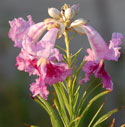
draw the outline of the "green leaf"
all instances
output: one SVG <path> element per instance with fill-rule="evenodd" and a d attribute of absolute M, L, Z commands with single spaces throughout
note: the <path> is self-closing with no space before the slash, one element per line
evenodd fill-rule
<path fill-rule="evenodd" d="M 117 112 L 122 108 L 120 107 L 121 108 L 117 108 L 110 111 L 97 120 L 97 122 L 92 126 L 95 127 L 96 127 L 100 124 L 106 120 L 112 115 Z"/>
<path fill-rule="evenodd" d="M 56 94 L 57 93 L 52 94 L 54 95 L 54 104 L 59 114 L 64 125 L 65 125 L 65 121 L 63 113 L 61 110 L 62 110 L 60 104 L 58 100 L 58 98 Z"/>
<path fill-rule="evenodd" d="M 82 48 L 80 48 L 75 54 L 70 57 L 73 58 L 72 63 L 71 61 L 71 66 L 73 64 L 77 57 L 80 52 L 81 52 Z"/>
<path fill-rule="evenodd" d="M 65 92 L 63 88 L 65 86 L 63 82 L 59 82 L 58 86 L 57 86 L 60 91 L 62 96 L 63 96 L 64 103 L 66 108 L 68 111 L 69 112 L 70 112 L 69 105 L 69 103 Z M 63 86 L 63 87 L 62 88 L 62 86 Z"/>
<path fill-rule="evenodd" d="M 67 51 L 58 45 L 56 45 L 56 47 L 64 52 L 65 52 Z"/>
<path fill-rule="evenodd" d="M 79 74 L 82 68 L 85 63 L 84 58 L 80 65 L 78 69 L 76 70 L 78 71 L 75 71 L 72 82 L 72 90 L 74 94 L 77 88 L 77 84 L 76 81 Z"/>
<path fill-rule="evenodd" d="M 95 115 L 93 117 L 88 126 L 89 127 L 90 127 L 97 116 L 103 107 L 104 106 L 104 102 L 97 111 Z"/>
<path fill-rule="evenodd" d="M 54 84 L 53 86 L 56 92 L 60 106 L 60 111 L 62 115 L 63 119 L 64 122 L 67 127 L 69 120 L 66 113 L 64 100 L 63 96 L 65 95 L 62 96 L 60 89 L 58 87 L 59 84 Z"/>
<path fill-rule="evenodd" d="M 40 96 L 39 95 L 37 96 L 40 100 L 46 107 L 49 112 L 50 117 L 52 122 L 52 124 L 55 124 L 52 126 L 57 127 L 63 127 L 63 126 L 56 113 L 50 104 Z"/>
<path fill-rule="evenodd" d="M 88 85 L 88 87 L 85 90 L 80 100 L 80 102 L 79 101 L 78 107 L 76 112 L 78 117 L 80 115 L 80 113 L 86 101 L 90 95 L 101 85 L 101 83 L 98 84 L 98 85 L 95 86 L 91 91 L 88 93 L 88 90 L 93 85 L 93 83 L 95 80 L 93 82 Z M 88 93 L 88 94 L 87 93 Z M 87 95 L 86 95 L 87 94 Z"/>
<path fill-rule="evenodd" d="M 90 100 L 88 104 L 81 114 L 80 117 L 82 118 L 78 121 L 78 125 L 77 126 L 79 127 L 79 124 L 80 126 L 82 119 L 83 121 L 91 105 L 98 99 L 106 94 L 107 94 L 111 91 L 105 91 L 103 92 L 102 92 L 98 94 Z"/>

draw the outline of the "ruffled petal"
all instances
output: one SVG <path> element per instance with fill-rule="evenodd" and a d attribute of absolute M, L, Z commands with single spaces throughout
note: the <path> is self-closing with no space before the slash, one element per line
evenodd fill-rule
<path fill-rule="evenodd" d="M 85 78 L 81 81 L 83 82 L 87 82 L 88 81 L 91 74 L 95 72 L 95 71 L 98 67 L 99 66 L 99 62 L 93 61 L 87 61 L 83 67 L 82 69 L 84 73 L 85 71 Z"/>
<path fill-rule="evenodd" d="M 43 99 L 47 100 L 48 94 L 49 96 L 49 90 L 48 92 L 47 87 L 43 81 L 39 78 L 35 80 L 37 81 L 36 82 L 31 84 L 30 87 L 30 91 L 32 92 L 33 96 L 35 96 L 40 95 Z"/>
<path fill-rule="evenodd" d="M 14 41 L 14 46 L 20 48 L 22 47 L 22 40 L 23 40 L 25 35 L 27 32 L 28 28 L 34 24 L 34 23 L 31 16 L 29 15 L 28 17 L 27 15 L 28 21 L 26 21 L 22 18 L 20 18 L 16 19 L 16 17 L 13 21 L 9 21 L 10 27 L 11 27 L 8 34 L 9 38 L 13 41 Z"/>
<path fill-rule="evenodd" d="M 120 56 L 119 48 L 120 49 L 122 48 L 120 47 L 119 47 L 122 43 L 121 39 L 122 40 L 123 39 L 123 35 L 120 33 L 113 33 L 112 36 L 112 40 L 110 40 L 109 48 L 110 52 L 110 55 L 107 56 L 107 59 L 112 60 L 118 61 L 118 59 Z"/>
<path fill-rule="evenodd" d="M 71 69 L 69 69 L 67 64 L 63 63 L 58 63 L 48 62 L 46 66 L 47 66 L 47 74 L 45 79 L 45 83 L 49 84 L 50 85 L 55 84 L 53 83 L 58 83 L 60 80 L 61 82 L 65 80 L 67 76 L 68 77 L 70 74 L 71 76 Z"/>
<path fill-rule="evenodd" d="M 104 61 L 99 61 L 101 62 L 97 61 L 87 61 L 85 65 L 84 65 L 82 69 L 83 71 L 84 73 L 85 71 L 85 77 L 83 79 L 79 81 L 79 84 L 83 84 L 83 83 L 88 81 L 91 74 L 94 74 L 96 78 L 101 78 L 102 80 L 103 88 L 105 88 L 111 91 L 113 88 L 113 84 L 111 79 L 108 73 L 105 71 L 104 66 Z"/>
<path fill-rule="evenodd" d="M 22 49 L 18 56 L 16 58 L 16 65 L 18 69 L 18 70 L 28 72 L 30 76 L 31 75 L 33 74 L 34 75 L 39 75 L 38 71 L 36 69 L 37 66 L 36 65 L 37 60 L 33 58 L 34 57 L 30 55 L 27 53 L 28 52 Z"/>

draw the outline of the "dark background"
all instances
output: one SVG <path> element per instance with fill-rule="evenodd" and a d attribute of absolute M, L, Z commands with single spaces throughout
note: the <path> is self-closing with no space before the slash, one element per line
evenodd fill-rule
<path fill-rule="evenodd" d="M 125 35 L 125 0 L 0 0 L 0 127 L 23 127 L 25 123 L 38 125 L 42 127 L 51 127 L 49 118 L 47 114 L 43 109 L 41 110 L 40 106 L 33 101 L 29 96 L 29 85 L 33 80 L 28 74 L 24 72 L 20 72 L 17 70 L 15 65 L 16 61 L 16 57 L 19 53 L 19 49 L 13 47 L 13 43 L 8 37 L 9 26 L 8 21 L 14 18 L 22 17 L 27 20 L 26 17 L 28 15 L 32 15 L 34 22 L 40 22 L 45 18 L 49 17 L 47 11 L 49 7 L 55 7 L 59 9 L 65 3 L 72 5 L 73 4 L 80 3 L 80 11 L 78 17 L 79 18 L 89 19 L 90 23 L 89 24 L 96 28 L 105 39 L 108 44 L 111 37 L 112 32 L 121 32 Z M 125 104 L 125 98 L 124 100 L 125 95 L 124 91 L 125 91 L 125 50 L 125 43 L 122 43 L 121 56 L 118 62 L 110 61 L 106 62 L 106 69 L 111 76 L 114 84 L 114 90 L 106 98 L 105 112 L 114 108 Z M 84 49 L 79 56 L 79 61 L 81 61 L 85 53 L 85 49 L 90 46 L 89 45 L 87 38 L 83 36 L 77 35 L 72 42 L 71 50 L 74 52 L 78 49 L 82 47 Z M 115 127 L 119 127 L 121 124 L 125 123 L 125 111 L 123 110 L 111 117 L 116 119 Z M 58 41 L 59 45 L 63 45 L 63 42 Z M 50 93 L 49 98 L 50 99 L 51 94 Z M 111 122 L 111 118 L 109 121 Z"/>

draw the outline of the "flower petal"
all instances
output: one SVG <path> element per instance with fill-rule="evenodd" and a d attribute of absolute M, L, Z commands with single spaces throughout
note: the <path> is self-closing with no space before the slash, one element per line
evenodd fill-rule
<path fill-rule="evenodd" d="M 91 47 L 95 58 L 95 59 L 99 60 L 97 59 L 104 59 L 107 54 L 108 56 L 109 51 L 108 47 L 106 43 L 99 33 L 91 26 L 87 25 L 83 25 L 83 27 L 85 31 L 86 35 L 87 34 L 89 41 Z"/>
<path fill-rule="evenodd" d="M 48 27 L 43 23 L 45 22 L 41 22 L 36 24 L 35 24 L 30 27 L 27 34 L 29 38 L 30 37 L 34 43 L 37 41 L 46 29 Z"/>
<path fill-rule="evenodd" d="M 101 60 L 97 69 L 96 70 L 94 74 L 96 75 L 94 76 L 102 79 L 103 88 L 105 88 L 111 91 L 112 91 L 113 87 L 113 84 L 111 79 L 108 73 L 105 71 L 104 66 L 104 62 L 105 61 Z"/>
<path fill-rule="evenodd" d="M 55 84 L 53 83 L 58 83 L 60 81 L 64 81 L 66 78 L 67 77 L 70 75 L 71 75 L 71 69 L 69 69 L 67 64 L 63 63 L 58 63 L 48 62 L 46 66 L 47 66 L 47 74 L 45 80 L 45 82 L 49 84 L 50 85 Z"/>
<path fill-rule="evenodd" d="M 86 56 L 85 57 L 85 61 L 94 61 L 95 60 L 92 50 L 89 48 L 85 51 L 90 55 Z"/>
<path fill-rule="evenodd" d="M 119 51 L 120 47 L 119 47 L 122 43 L 121 39 L 123 39 L 123 35 L 120 33 L 113 33 L 112 38 L 111 42 L 110 40 L 109 48 L 106 43 L 98 32 L 92 27 L 88 25 L 83 25 L 83 27 L 88 37 L 90 44 L 91 47 L 95 58 L 97 60 L 102 59 L 109 60 L 113 60 L 117 61 L 120 56 L 120 52 Z"/>
<path fill-rule="evenodd" d="M 13 21 L 9 21 L 10 27 L 11 27 L 8 34 L 9 38 L 13 41 L 14 41 L 14 46 L 20 48 L 22 47 L 22 41 L 29 27 L 33 25 L 35 23 L 32 21 L 32 17 L 29 15 L 28 17 L 27 15 L 28 21 L 26 21 L 22 18 L 20 18 L 16 19 L 16 17 Z"/>
<path fill-rule="evenodd" d="M 24 50 L 22 49 L 18 56 L 16 58 L 16 65 L 18 69 L 18 70 L 22 71 L 22 70 L 29 73 L 29 75 L 33 75 L 31 74 L 35 75 L 39 75 L 38 71 L 35 69 L 36 63 L 37 60 L 36 60 L 31 56 Z"/>
<path fill-rule="evenodd" d="M 27 38 L 23 43 L 23 47 L 26 51 L 27 50 L 28 53 L 36 57 L 37 58 L 42 58 L 40 57 L 44 58 L 48 58 L 51 54 L 51 52 L 53 52 L 56 39 L 58 31 L 58 29 L 56 28 L 52 28 L 54 29 L 49 30 L 39 42 L 35 43 L 33 42 L 31 38 Z"/>
<path fill-rule="evenodd" d="M 83 67 L 82 69 L 84 73 L 85 71 L 85 78 L 83 79 L 85 83 L 86 82 L 89 80 L 89 76 L 93 73 L 94 73 L 97 68 L 98 68 L 99 64 L 99 62 L 95 61 L 87 61 Z"/>
<path fill-rule="evenodd" d="M 47 100 L 47 99 L 49 92 L 47 89 L 47 87 L 44 83 L 44 82 L 41 81 L 39 77 L 37 80 L 36 78 L 36 82 L 31 84 L 30 87 L 30 91 L 32 92 L 33 96 L 37 96 L 39 94 L 42 98 L 43 96 L 43 99 Z"/>
<path fill-rule="evenodd" d="M 109 49 L 111 53 L 109 53 L 111 54 L 107 56 L 107 59 L 112 60 L 118 61 L 119 56 L 120 58 L 120 54 L 119 49 L 122 47 L 119 47 L 122 43 L 121 39 L 123 39 L 123 35 L 120 33 L 113 33 L 112 36 L 112 40 L 110 40 Z"/>
<path fill-rule="evenodd" d="M 88 81 L 91 74 L 94 74 L 96 78 L 101 78 L 102 80 L 103 88 L 105 88 L 111 91 L 113 88 L 113 84 L 111 79 L 108 73 L 105 71 L 104 66 L 104 61 L 99 61 L 101 62 L 97 61 L 87 61 L 83 67 L 82 69 L 85 73 L 85 78 L 84 78 L 78 82 L 81 84 L 83 84 L 83 83 Z"/>

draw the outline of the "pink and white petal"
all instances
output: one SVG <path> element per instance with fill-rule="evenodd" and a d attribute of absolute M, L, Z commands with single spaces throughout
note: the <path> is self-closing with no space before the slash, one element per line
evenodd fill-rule
<path fill-rule="evenodd" d="M 47 27 L 44 23 L 45 22 L 41 22 L 36 24 L 35 24 L 30 27 L 28 33 L 27 32 L 28 37 L 29 37 L 33 40 L 34 44 L 40 37 L 43 33 L 43 31 L 44 33 Z"/>
<path fill-rule="evenodd" d="M 92 49 L 94 56 L 96 60 L 103 59 L 109 54 L 109 49 L 106 43 L 99 33 L 91 26 L 87 25 L 83 25 L 83 27 L 85 31 L 85 33 L 86 33 L 89 40 L 90 45 Z"/>
<path fill-rule="evenodd" d="M 59 29 L 55 28 L 50 29 L 43 37 L 42 40 L 43 41 L 51 43 L 49 44 L 52 45 L 53 48 L 55 46 L 56 38 L 57 40 L 57 35 L 59 31 Z"/>
<path fill-rule="evenodd" d="M 85 56 L 85 61 L 95 61 L 95 59 L 92 51 L 89 47 L 86 51 L 89 55 L 87 56 Z"/>
<path fill-rule="evenodd" d="M 58 60 L 58 62 L 61 62 L 62 60 L 62 54 L 60 54 L 58 49 L 57 48 L 53 48 L 55 49 L 51 50 L 51 53 L 49 54 L 51 54 L 49 58 L 48 59 L 48 60 L 53 61 Z"/>
<path fill-rule="evenodd" d="M 120 56 L 120 52 L 118 51 L 122 48 L 120 47 L 119 47 L 122 43 L 123 35 L 120 33 L 113 33 L 112 36 L 112 40 L 110 40 L 109 49 L 110 53 L 107 57 L 108 60 L 113 60 L 118 61 L 118 59 Z"/>
<path fill-rule="evenodd" d="M 45 79 L 45 83 L 49 83 L 47 84 L 51 85 L 55 83 L 58 83 L 60 81 L 61 82 L 65 80 L 69 75 L 71 75 L 72 70 L 68 68 L 68 65 L 64 63 L 58 63 L 48 62 L 46 66 L 47 66 L 47 74 Z"/>
<path fill-rule="evenodd" d="M 33 96 L 34 97 L 38 95 L 40 95 L 43 99 L 47 100 L 47 99 L 49 92 L 47 89 L 47 87 L 43 81 L 42 82 L 40 78 L 39 78 L 35 80 L 37 81 L 36 82 L 31 84 L 30 87 L 30 91 L 32 92 Z"/>
<path fill-rule="evenodd" d="M 26 38 L 28 39 L 23 42 L 23 46 L 26 50 L 27 49 L 28 52 L 38 58 L 49 58 L 47 57 L 51 56 L 51 52 L 53 52 L 53 50 L 55 43 L 58 31 L 58 29 L 54 28 L 50 30 L 49 30 L 39 42 L 35 43 L 34 44 L 31 38 Z"/>
<path fill-rule="evenodd" d="M 121 45 L 122 43 L 122 41 L 121 41 L 123 38 L 123 34 L 122 33 L 118 33 L 114 32 L 112 35 L 112 40 L 110 40 L 109 49 L 117 47 Z"/>
<path fill-rule="evenodd" d="M 30 76 L 31 75 L 33 74 L 34 75 L 39 75 L 39 74 L 36 68 L 35 69 L 35 65 L 37 60 L 33 59 L 32 56 L 29 55 L 26 51 L 22 49 L 18 56 L 16 58 L 16 65 L 18 69 L 18 70 L 28 72 Z"/>
<path fill-rule="evenodd" d="M 18 18 L 18 19 L 15 18 L 14 20 L 10 21 L 9 22 L 11 28 L 10 29 L 8 35 L 11 40 L 14 41 L 14 46 L 20 48 L 22 47 L 22 41 L 24 38 L 27 32 L 28 28 L 34 24 L 34 23 L 31 16 L 29 15 L 28 17 L 27 15 L 28 21 L 26 21 L 22 18 Z"/>

